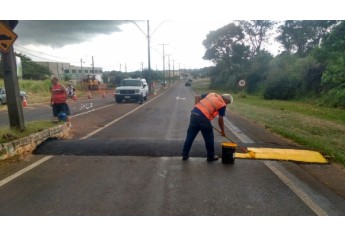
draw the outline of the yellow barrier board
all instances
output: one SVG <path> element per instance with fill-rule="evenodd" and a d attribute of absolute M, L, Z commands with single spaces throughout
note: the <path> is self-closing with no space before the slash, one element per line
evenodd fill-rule
<path fill-rule="evenodd" d="M 255 152 L 255 157 L 250 157 L 249 153 L 235 153 L 235 158 L 254 159 L 276 160 L 291 161 L 311 163 L 320 163 L 324 164 L 329 162 L 324 158 L 319 152 L 307 150 L 288 149 L 268 148 L 259 148 L 249 147 L 248 150 L 251 151 Z"/>

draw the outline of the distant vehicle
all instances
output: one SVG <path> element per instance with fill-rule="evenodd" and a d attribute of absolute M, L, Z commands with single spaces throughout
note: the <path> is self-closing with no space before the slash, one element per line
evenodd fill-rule
<path fill-rule="evenodd" d="M 101 82 L 101 77 L 100 75 L 96 75 L 92 74 L 90 75 L 86 75 L 86 77 L 82 79 L 82 88 L 86 88 L 91 91 L 95 91 L 99 90 L 99 86 Z"/>
<path fill-rule="evenodd" d="M 7 103 L 6 94 L 6 92 L 4 88 L 0 88 L 0 105 Z M 22 100 L 27 97 L 26 92 L 22 91 L 20 91 L 20 96 Z"/>
<path fill-rule="evenodd" d="M 125 79 L 122 81 L 120 86 L 115 89 L 115 102 L 120 103 L 124 100 L 135 100 L 139 102 L 140 104 L 145 100 L 147 100 L 148 92 L 148 87 L 146 81 L 146 80 L 138 78 L 139 79 Z"/>
<path fill-rule="evenodd" d="M 190 81 L 186 81 L 185 84 L 185 86 L 188 86 L 186 87 L 191 86 L 191 82 Z"/>
<path fill-rule="evenodd" d="M 162 87 L 165 87 L 167 83 L 165 82 L 167 81 L 162 81 L 161 84 Z"/>

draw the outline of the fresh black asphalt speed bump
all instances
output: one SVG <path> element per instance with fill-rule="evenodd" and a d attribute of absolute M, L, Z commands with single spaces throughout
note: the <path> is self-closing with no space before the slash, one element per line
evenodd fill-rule
<path fill-rule="evenodd" d="M 183 141 L 161 140 L 154 141 L 148 140 L 103 140 L 90 138 L 85 140 L 56 140 L 52 139 L 39 146 L 35 151 L 35 154 L 40 155 L 44 155 L 48 153 L 51 155 L 66 155 L 89 156 L 104 156 L 108 155 L 113 156 L 147 156 L 151 157 L 174 156 L 181 156 Z M 190 156 L 193 157 L 206 157 L 206 150 L 203 141 L 194 141 Z M 215 144 L 216 153 L 221 153 L 220 145 Z"/>
<path fill-rule="evenodd" d="M 183 140 L 128 140 L 130 139 L 122 140 L 106 140 L 89 138 L 84 140 L 64 140 L 50 139 L 43 143 L 33 152 L 38 155 L 66 155 L 89 156 L 103 156 L 107 155 L 114 156 L 140 156 L 159 157 L 166 156 L 164 157 L 181 156 L 182 149 L 184 142 Z M 204 141 L 194 141 L 190 154 L 191 157 L 206 157 L 206 151 Z M 221 143 L 215 142 L 215 149 L 216 155 L 221 156 L 222 151 L 221 148 Z M 286 146 L 283 148 L 297 148 L 294 146 Z M 277 146 L 270 145 L 269 147 L 275 147 Z"/>

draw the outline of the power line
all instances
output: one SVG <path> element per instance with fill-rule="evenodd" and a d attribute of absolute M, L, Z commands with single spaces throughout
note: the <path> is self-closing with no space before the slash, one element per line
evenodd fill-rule
<path fill-rule="evenodd" d="M 20 53 L 23 54 L 38 58 L 51 61 L 55 61 L 54 60 L 47 58 L 31 54 L 27 52 L 22 51 L 15 48 L 15 51 Z"/>
<path fill-rule="evenodd" d="M 32 54 L 28 52 L 23 51 L 17 48 L 15 48 L 15 51 L 23 54 L 28 55 L 32 57 L 38 58 L 46 60 L 53 62 L 62 62 L 57 60 L 44 57 Z M 69 61 L 69 63 L 76 63 L 78 62 L 73 62 Z"/>
<path fill-rule="evenodd" d="M 22 46 L 18 44 L 15 44 L 15 47 L 19 47 L 32 52 L 40 54 L 46 56 L 53 57 L 61 59 L 64 59 L 70 61 L 72 60 L 70 58 L 66 58 L 52 55 L 36 51 Z"/>

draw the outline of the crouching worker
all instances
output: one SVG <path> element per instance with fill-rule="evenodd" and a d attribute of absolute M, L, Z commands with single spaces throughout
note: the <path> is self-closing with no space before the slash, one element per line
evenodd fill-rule
<path fill-rule="evenodd" d="M 69 118 L 70 112 L 69 108 L 66 101 L 67 99 L 67 91 L 65 87 L 61 84 L 60 84 L 58 79 L 55 75 L 50 82 L 52 82 L 51 91 L 51 104 L 53 112 L 53 116 L 58 118 L 59 121 L 65 121 L 70 122 Z"/>
<path fill-rule="evenodd" d="M 187 160 L 189 157 L 189 153 L 192 146 L 194 140 L 199 132 L 200 130 L 204 139 L 207 152 L 207 161 L 214 161 L 219 159 L 215 156 L 214 145 L 214 139 L 213 128 L 211 122 L 217 115 L 219 115 L 218 122 L 220 128 L 223 136 L 225 137 L 223 116 L 225 115 L 226 105 L 231 103 L 234 100 L 230 94 L 225 94 L 221 95 L 214 93 L 209 93 L 207 94 L 203 94 L 200 98 L 196 97 L 196 104 L 194 108 L 191 112 L 190 123 L 187 132 L 187 136 L 183 148 L 182 156 L 183 156 L 182 160 Z"/>

